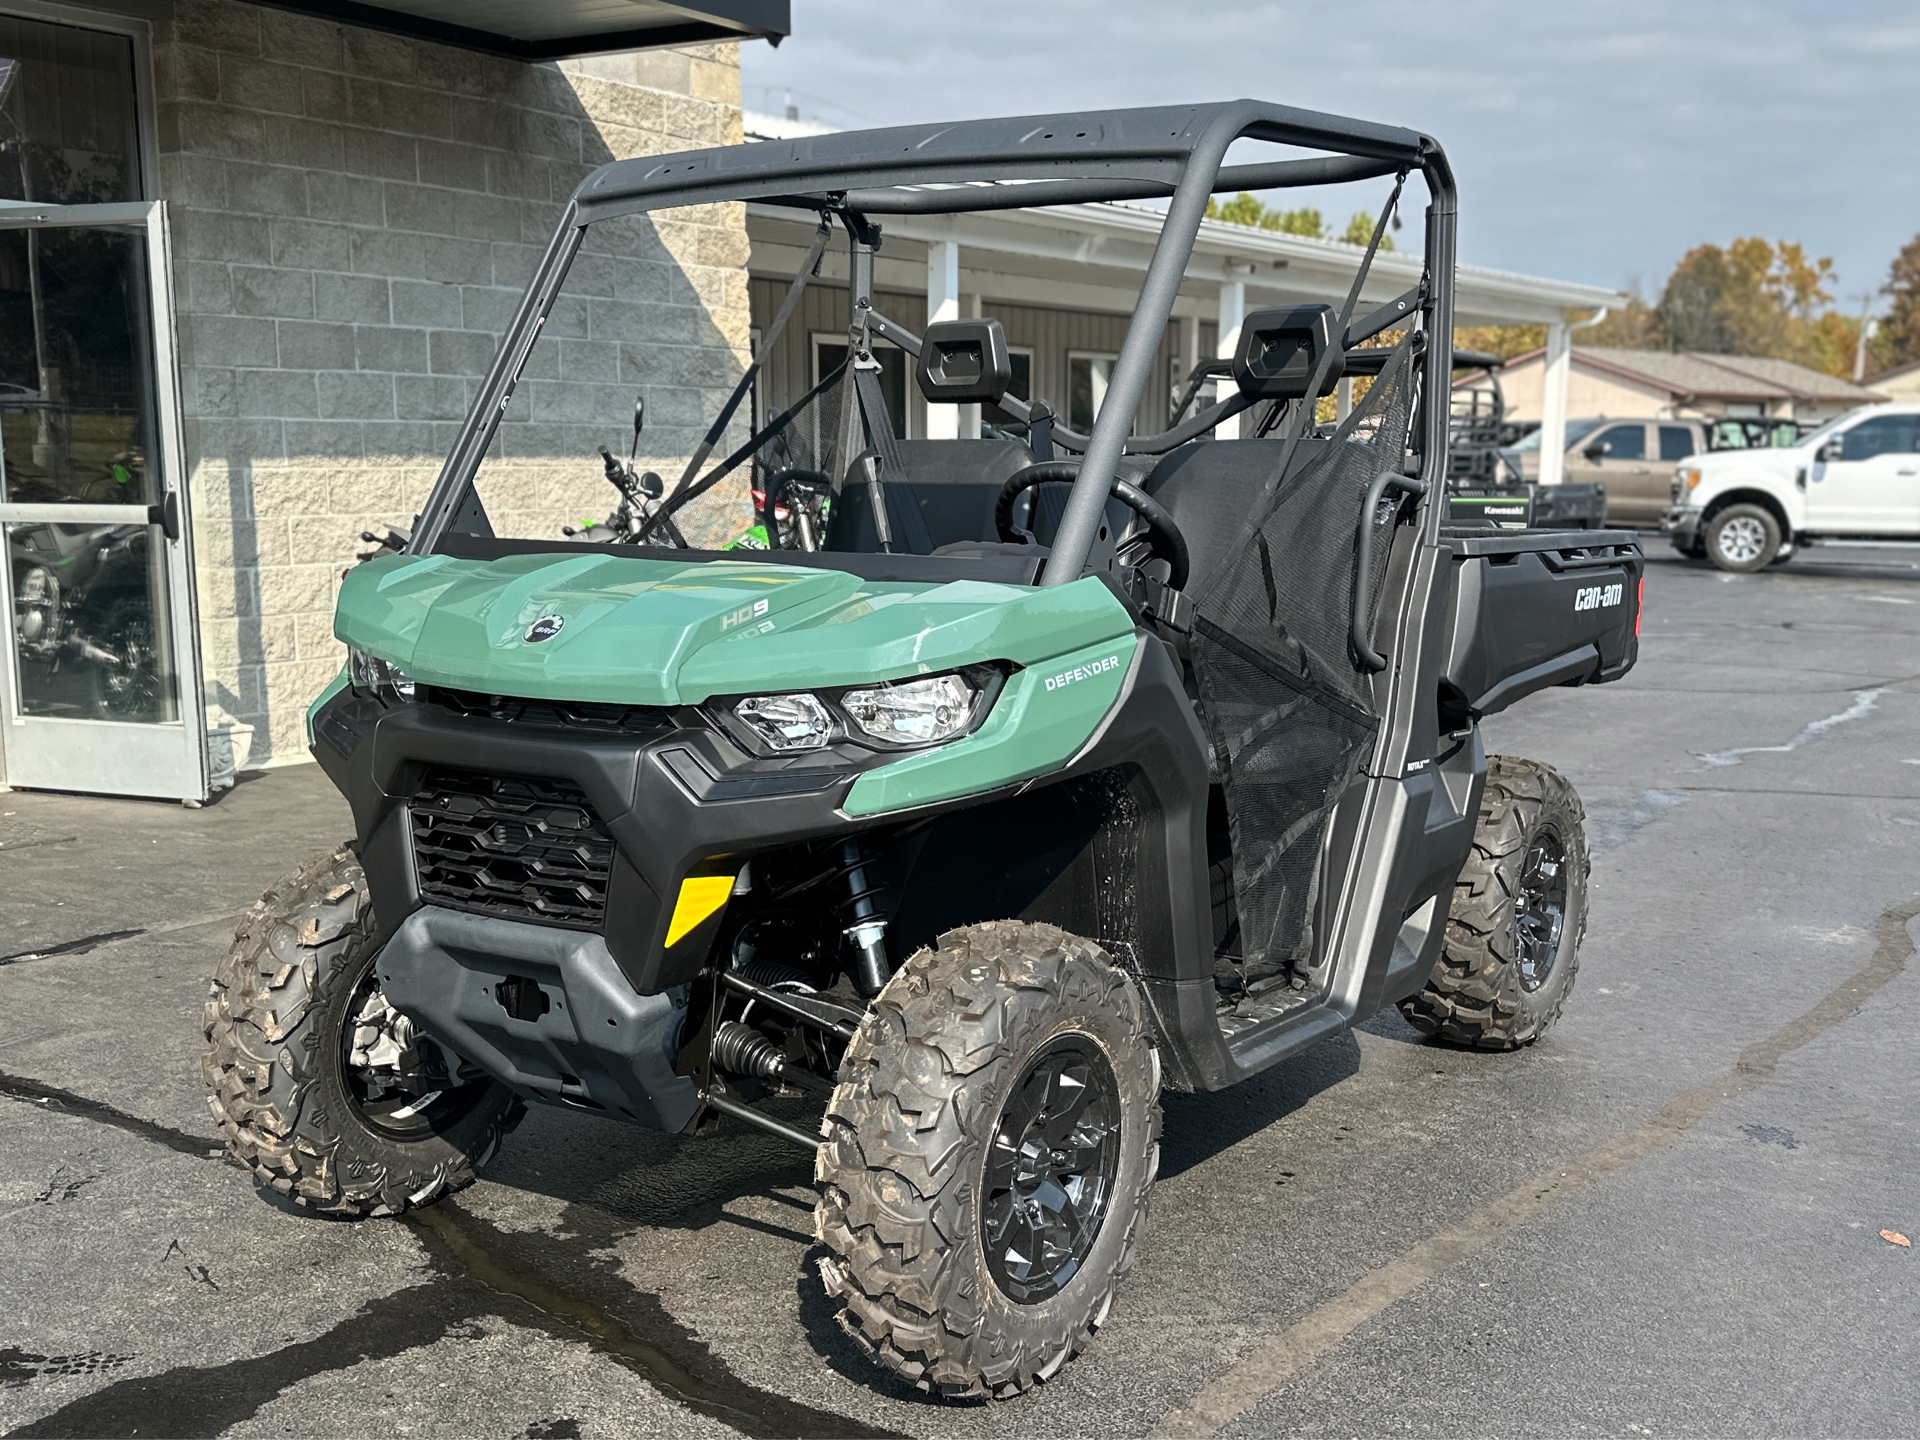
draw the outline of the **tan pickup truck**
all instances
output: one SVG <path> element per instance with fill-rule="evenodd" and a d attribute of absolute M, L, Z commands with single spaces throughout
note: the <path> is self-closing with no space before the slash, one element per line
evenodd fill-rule
<path fill-rule="evenodd" d="M 1705 427 L 1701 421 L 1598 417 L 1567 421 L 1564 479 L 1570 483 L 1599 483 L 1606 494 L 1606 523 L 1616 526 L 1656 529 L 1671 500 L 1673 465 L 1710 448 Z M 1506 452 L 1528 482 L 1539 478 L 1540 434 L 1537 430 Z"/>

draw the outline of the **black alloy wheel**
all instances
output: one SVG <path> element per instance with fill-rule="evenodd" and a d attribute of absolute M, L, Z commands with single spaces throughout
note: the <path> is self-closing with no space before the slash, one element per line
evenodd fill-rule
<path fill-rule="evenodd" d="M 1018 1304 L 1034 1304 L 1054 1294 L 1074 1278 L 1100 1234 L 1119 1164 L 1119 1120 L 1116 1082 L 1111 1064 L 1091 1038 L 1067 1033 L 1047 1043 L 1031 1058 L 1005 1104 L 986 1159 L 981 1208 L 982 1238 L 988 1269 L 1002 1291 Z"/>
<path fill-rule="evenodd" d="M 1521 987 L 1528 992 L 1537 991 L 1550 977 L 1561 948 L 1560 941 L 1566 921 L 1568 886 L 1564 846 L 1556 828 L 1543 828 L 1535 837 L 1524 862 L 1514 909 L 1516 957 Z"/>

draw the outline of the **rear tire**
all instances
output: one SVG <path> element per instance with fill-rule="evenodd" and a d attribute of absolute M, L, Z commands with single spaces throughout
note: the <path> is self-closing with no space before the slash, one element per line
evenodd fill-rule
<path fill-rule="evenodd" d="M 1779 522 L 1772 513 L 1760 505 L 1742 503 L 1728 506 L 1712 516 L 1705 528 L 1705 544 L 1708 557 L 1717 568 L 1736 573 L 1751 573 L 1766 568 L 1774 559 L 1780 549 L 1782 538 Z"/>
<path fill-rule="evenodd" d="M 1425 988 L 1398 1004 L 1403 1016 L 1423 1034 L 1472 1049 L 1509 1050 L 1533 1043 L 1556 1022 L 1577 975 L 1579 946 L 1585 933 L 1589 859 L 1582 808 L 1575 788 L 1553 768 L 1527 759 L 1494 755 L 1490 760 L 1472 851 L 1456 883 L 1443 948 Z"/>
<path fill-rule="evenodd" d="M 467 1186 L 525 1112 L 520 1100 L 494 1081 L 450 1078 L 441 1090 L 402 1080 L 426 1056 L 430 1071 L 441 1056 L 417 1039 L 373 984 L 373 917 L 363 871 L 351 849 L 343 846 L 267 892 L 242 923 L 210 989 L 202 1027 L 210 1048 L 202 1063 L 213 1110 L 232 1152 L 259 1180 L 299 1205 L 346 1217 L 395 1214 Z M 458 1059 L 445 1055 L 445 1067 L 458 1071 Z"/>
<path fill-rule="evenodd" d="M 1137 987 L 1095 944 L 1046 925 L 1001 921 L 951 931 L 903 965 L 877 998 L 843 1061 L 815 1171 L 822 1188 L 815 1231 L 833 1254 L 819 1265 L 826 1290 L 846 1303 L 839 1322 L 879 1361 L 922 1390 L 952 1397 L 1009 1397 L 1051 1377 L 1090 1342 L 1134 1259 L 1158 1162 L 1160 1070 Z"/>

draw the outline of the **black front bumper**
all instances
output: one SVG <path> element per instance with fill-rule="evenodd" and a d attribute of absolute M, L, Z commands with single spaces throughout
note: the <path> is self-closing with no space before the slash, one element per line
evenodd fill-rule
<path fill-rule="evenodd" d="M 699 1090 L 675 1069 L 687 1003 L 685 987 L 664 994 L 638 995 L 618 970 L 601 935 L 426 906 L 411 913 L 388 940 L 377 963 L 382 989 L 388 1000 L 434 1038 L 521 1094 L 544 1101 L 596 1110 L 659 1130 L 680 1131 L 699 1107 Z"/>
<path fill-rule="evenodd" d="M 575 785 L 614 842 L 602 919 L 552 927 L 562 936 L 604 938 L 605 951 L 636 994 L 657 995 L 693 978 L 705 963 L 714 927 L 706 924 L 666 944 L 676 896 L 688 876 L 734 874 L 754 852 L 873 825 L 850 820 L 839 808 L 860 772 L 893 757 L 838 748 L 798 758 L 772 759 L 749 756 L 692 712 L 664 715 L 654 728 L 616 733 L 490 719 L 432 702 L 393 703 L 347 688 L 314 716 L 315 756 L 351 806 L 383 944 L 430 899 L 423 894 L 409 803 L 431 786 L 436 773 L 453 770 L 480 777 L 532 777 Z M 513 926 L 515 918 L 495 908 L 486 920 Z"/>

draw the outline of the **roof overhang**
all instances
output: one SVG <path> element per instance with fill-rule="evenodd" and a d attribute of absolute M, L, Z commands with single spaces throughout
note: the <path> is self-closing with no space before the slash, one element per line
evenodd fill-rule
<path fill-rule="evenodd" d="M 550 61 L 582 55 L 724 41 L 764 39 L 776 45 L 791 32 L 790 0 L 707 0 L 703 3 L 667 3 L 663 0 L 510 0 L 264 0 L 254 0 L 283 10 L 528 62 Z"/>
<path fill-rule="evenodd" d="M 886 241 L 877 260 L 876 283 L 887 289 L 922 291 L 925 285 L 924 244 L 945 240 L 961 245 L 961 289 L 1001 301 L 1131 313 L 1164 217 L 1142 206 L 1087 204 L 957 215 L 889 215 L 882 222 Z M 1210 221 L 1201 224 L 1175 313 L 1212 314 L 1221 282 L 1244 281 L 1249 305 L 1344 299 L 1362 253 L 1359 247 Z M 1569 311 L 1624 305 L 1627 295 L 1611 289 L 1462 265 L 1455 272 L 1456 323 L 1463 325 L 1535 324 L 1563 320 Z M 772 276 L 789 276 L 807 247 L 814 217 L 775 205 L 754 202 L 747 207 L 753 271 Z M 1378 253 L 1361 298 L 1381 304 L 1418 283 L 1423 265 L 1417 253 Z M 834 247 L 823 262 L 822 277 L 844 284 L 844 259 Z"/>

